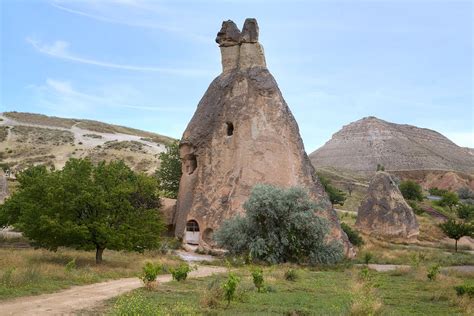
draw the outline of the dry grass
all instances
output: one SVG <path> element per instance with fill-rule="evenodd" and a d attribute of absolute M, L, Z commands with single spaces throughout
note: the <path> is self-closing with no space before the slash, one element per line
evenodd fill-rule
<path fill-rule="evenodd" d="M 68 249 L 60 249 L 56 252 L 38 249 L 0 249 L 0 299 L 56 291 L 74 285 L 88 284 L 117 278 L 138 276 L 145 261 L 158 262 L 166 266 L 175 266 L 181 261 L 176 257 L 161 254 L 157 252 L 150 252 L 143 254 L 105 250 L 104 255 L 104 262 L 99 265 L 95 265 L 95 253 Z M 73 268 L 65 267 L 74 260 Z"/>

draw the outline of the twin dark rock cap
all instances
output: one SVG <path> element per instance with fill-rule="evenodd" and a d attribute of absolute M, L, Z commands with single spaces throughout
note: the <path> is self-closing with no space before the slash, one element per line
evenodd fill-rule
<path fill-rule="evenodd" d="M 247 18 L 244 23 L 243 28 L 241 32 L 235 23 L 231 20 L 223 21 L 221 29 L 217 34 L 216 41 L 220 47 L 227 47 L 239 45 L 242 43 L 258 43 L 259 29 L 257 21 L 255 18 Z"/>

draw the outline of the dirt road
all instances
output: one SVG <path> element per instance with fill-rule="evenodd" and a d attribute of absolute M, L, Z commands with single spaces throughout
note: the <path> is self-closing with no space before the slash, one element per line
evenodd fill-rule
<path fill-rule="evenodd" d="M 137 278 L 126 278 L 115 280 L 83 286 L 77 286 L 60 292 L 35 296 L 24 297 L 8 301 L 0 302 L 0 315 L 67 315 L 74 314 L 74 312 L 83 309 L 89 309 L 100 304 L 103 301 L 114 297 L 142 286 L 141 281 Z M 189 277 L 202 277 L 209 276 L 216 273 L 221 273 L 226 271 L 224 267 L 199 266 L 197 270 L 191 272 Z M 162 275 L 157 278 L 159 283 L 167 282 L 171 281 L 171 275 Z"/>

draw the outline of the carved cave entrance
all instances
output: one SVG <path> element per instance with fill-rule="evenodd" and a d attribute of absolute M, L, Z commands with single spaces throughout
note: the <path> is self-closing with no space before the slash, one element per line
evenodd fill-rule
<path fill-rule="evenodd" d="M 186 243 L 196 245 L 198 245 L 200 240 L 200 232 L 198 223 L 194 220 L 189 220 L 186 224 L 186 233 L 185 237 Z"/>

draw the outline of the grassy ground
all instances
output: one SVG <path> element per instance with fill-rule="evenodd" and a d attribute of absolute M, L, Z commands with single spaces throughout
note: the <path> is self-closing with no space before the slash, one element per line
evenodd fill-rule
<path fill-rule="evenodd" d="M 160 262 L 167 265 L 178 265 L 178 258 L 160 254 L 156 252 L 143 254 L 119 252 L 106 250 L 104 254 L 104 263 L 96 266 L 94 252 L 79 251 L 67 249 L 59 249 L 56 253 L 45 250 L 36 250 L 29 248 L 27 249 L 0 249 L 0 300 L 15 297 L 52 292 L 75 285 L 89 284 L 115 278 L 138 276 L 145 261 Z"/>
<path fill-rule="evenodd" d="M 297 281 L 287 281 L 284 276 L 287 266 L 264 267 L 264 273 L 266 292 L 258 293 L 252 283 L 251 271 L 253 267 L 243 267 L 233 270 L 241 280 L 237 288 L 236 298 L 228 307 L 222 296 L 222 285 L 228 276 L 223 275 L 200 279 L 191 279 L 184 282 L 173 282 L 159 285 L 152 291 L 140 289 L 110 301 L 98 313 L 121 315 L 129 314 L 152 315 L 202 314 L 217 315 L 372 315 L 378 314 L 387 315 L 460 315 L 472 312 L 472 301 L 458 298 L 452 286 L 464 283 L 460 275 L 439 275 L 437 280 L 429 281 L 426 277 L 426 269 L 420 268 L 411 270 L 380 273 L 353 268 L 340 271 L 336 270 L 319 271 L 301 268 L 297 270 Z"/>

